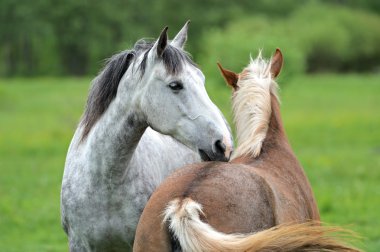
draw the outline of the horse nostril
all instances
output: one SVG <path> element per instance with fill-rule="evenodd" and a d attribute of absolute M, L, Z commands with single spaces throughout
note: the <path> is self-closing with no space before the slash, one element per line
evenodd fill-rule
<path fill-rule="evenodd" d="M 226 150 L 226 146 L 221 140 L 217 140 L 214 145 L 215 145 L 216 152 L 220 154 L 223 154 L 223 156 Z"/>

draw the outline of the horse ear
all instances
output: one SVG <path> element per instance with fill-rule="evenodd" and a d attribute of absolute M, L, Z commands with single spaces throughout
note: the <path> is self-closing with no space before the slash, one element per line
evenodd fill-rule
<path fill-rule="evenodd" d="M 159 57 L 161 57 L 167 45 L 167 41 L 168 39 L 167 33 L 168 27 L 165 27 L 161 33 L 158 40 L 157 40 L 152 48 L 153 51 L 156 50 L 158 58 Z"/>
<path fill-rule="evenodd" d="M 185 24 L 172 41 L 171 44 L 176 47 L 181 48 L 183 49 L 185 44 L 187 40 L 187 36 L 188 28 L 190 21 L 189 19 Z"/>
<path fill-rule="evenodd" d="M 238 88 L 237 84 L 239 76 L 235 73 L 229 70 L 223 68 L 219 62 L 217 64 L 224 78 L 228 85 L 234 89 L 235 90 L 239 89 Z"/>
<path fill-rule="evenodd" d="M 271 60 L 271 70 L 270 68 L 271 73 L 274 78 L 278 76 L 281 70 L 283 63 L 283 57 L 281 52 L 280 49 L 277 48 L 274 55 Z"/>

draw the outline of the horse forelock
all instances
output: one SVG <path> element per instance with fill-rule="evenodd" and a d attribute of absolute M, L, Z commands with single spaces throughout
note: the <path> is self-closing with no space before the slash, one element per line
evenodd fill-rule
<path fill-rule="evenodd" d="M 163 52 L 162 56 L 157 59 L 161 60 L 166 70 L 169 74 L 176 75 L 182 71 L 184 67 L 185 64 L 189 64 L 193 66 L 197 67 L 195 63 L 192 60 L 190 54 L 183 50 L 175 47 L 168 44 Z M 149 43 L 147 49 L 144 54 L 143 58 L 139 67 L 142 75 L 144 74 L 147 66 L 148 56 L 148 55 L 152 48 L 154 43 Z"/>
<path fill-rule="evenodd" d="M 143 54 L 143 57 L 138 68 L 140 71 L 141 76 L 143 76 L 145 72 L 147 63 L 147 57 L 155 42 L 142 39 L 136 42 L 132 50 L 126 50 L 114 55 L 106 61 L 104 68 L 92 82 L 88 97 L 85 111 L 82 117 L 81 124 L 83 127 L 82 135 L 81 139 L 84 140 L 98 120 L 107 109 L 112 101 L 116 96 L 119 84 L 124 74 L 129 67 L 139 56 Z M 196 66 L 188 53 L 169 44 L 164 51 L 161 59 L 168 73 L 175 75 L 181 71 L 186 63 Z"/>
<path fill-rule="evenodd" d="M 272 112 L 271 103 L 271 94 L 278 100 L 277 90 L 278 86 L 272 77 L 270 70 L 271 62 L 263 59 L 260 52 L 256 59 L 251 59 L 249 64 L 239 76 L 238 85 L 239 89 L 233 94 L 233 101 L 234 119 L 237 129 L 238 146 L 234 152 L 233 157 L 244 156 L 249 156 L 256 157 L 260 155 L 263 142 L 266 137 Z"/>

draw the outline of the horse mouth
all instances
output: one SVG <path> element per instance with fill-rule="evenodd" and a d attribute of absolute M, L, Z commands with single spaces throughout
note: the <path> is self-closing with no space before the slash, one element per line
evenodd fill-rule
<path fill-rule="evenodd" d="M 212 160 L 208 154 L 203 150 L 199 149 L 199 153 L 202 161 L 210 161 Z"/>

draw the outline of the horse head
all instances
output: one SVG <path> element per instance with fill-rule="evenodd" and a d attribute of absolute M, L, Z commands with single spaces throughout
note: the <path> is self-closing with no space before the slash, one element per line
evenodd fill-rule
<path fill-rule="evenodd" d="M 205 78 L 202 72 L 192 61 L 184 48 L 187 38 L 188 21 L 172 41 L 168 40 L 167 27 L 163 29 L 158 39 L 151 43 L 143 41 L 138 41 L 135 46 L 138 53 L 134 55 L 134 61 L 128 69 L 121 80 L 119 90 L 125 86 L 128 93 L 134 93 L 133 98 L 137 113 L 150 127 L 159 132 L 173 137 L 193 150 L 198 151 L 203 160 L 214 160 L 227 161 L 231 155 L 233 144 L 229 126 L 220 111 L 210 99 L 205 88 Z"/>

